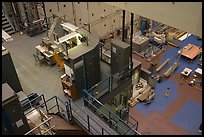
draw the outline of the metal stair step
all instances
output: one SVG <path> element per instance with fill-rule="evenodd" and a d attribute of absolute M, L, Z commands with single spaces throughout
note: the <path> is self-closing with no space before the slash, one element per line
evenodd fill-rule
<path fill-rule="evenodd" d="M 7 27 L 9 28 L 5 28 L 4 31 L 6 31 L 6 32 L 14 29 L 11 27 Z"/>
<path fill-rule="evenodd" d="M 15 33 L 15 31 L 13 29 L 9 31 L 6 32 L 10 35 Z"/>
<path fill-rule="evenodd" d="M 2 21 L 2 26 L 6 24 L 9 24 L 8 20 L 4 20 L 6 21 Z"/>
<path fill-rule="evenodd" d="M 4 17 L 2 17 L 2 21 L 8 20 Z"/>
<path fill-rule="evenodd" d="M 5 29 L 9 27 L 11 27 L 11 25 L 9 23 L 1 26 L 3 27 L 1 28 Z"/>

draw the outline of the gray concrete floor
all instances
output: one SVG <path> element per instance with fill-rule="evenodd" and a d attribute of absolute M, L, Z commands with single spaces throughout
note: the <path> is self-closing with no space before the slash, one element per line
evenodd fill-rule
<path fill-rule="evenodd" d="M 13 34 L 12 37 L 14 40 L 10 42 L 4 42 L 3 45 L 10 53 L 16 70 L 18 76 L 22 87 L 25 94 L 28 95 L 33 92 L 35 92 L 39 94 L 39 95 L 44 94 L 46 100 L 54 96 L 56 96 L 60 98 L 63 102 L 66 102 L 68 97 L 64 96 L 64 94 L 62 88 L 60 76 L 64 74 L 62 70 L 61 72 L 59 67 L 55 65 L 51 67 L 47 66 L 49 65 L 41 64 L 42 65 L 36 64 L 35 66 L 35 60 L 32 54 L 36 51 L 35 47 L 41 43 L 43 37 L 45 37 L 47 32 L 43 33 L 33 37 L 31 37 L 26 34 L 20 35 L 20 33 Z M 105 127 L 109 128 L 109 132 L 114 133 L 112 134 L 117 134 L 95 115 L 85 107 L 82 107 L 82 109 L 98 122 L 102 124 L 104 128 Z M 104 71 L 100 74 L 102 75 L 101 80 L 107 78 L 110 74 L 110 69 L 106 64 L 102 62 L 101 65 L 101 70 L 103 70 Z M 83 100 L 82 98 L 74 102 L 80 106 L 83 106 Z"/>
<path fill-rule="evenodd" d="M 24 93 L 27 95 L 33 92 L 35 92 L 39 94 L 44 94 L 46 99 L 48 99 L 53 96 L 58 96 L 61 100 L 65 101 L 67 100 L 65 96 L 64 95 L 61 84 L 60 77 L 63 73 L 57 65 L 50 67 L 48 65 L 44 64 L 36 64 L 35 66 L 35 61 L 33 55 L 35 51 L 35 46 L 36 46 L 41 43 L 42 38 L 47 34 L 43 33 L 33 37 L 31 37 L 25 34 L 21 35 L 18 33 L 12 35 L 13 41 L 9 42 L 4 42 L 3 45 L 10 53 L 16 70 L 18 76 Z"/>

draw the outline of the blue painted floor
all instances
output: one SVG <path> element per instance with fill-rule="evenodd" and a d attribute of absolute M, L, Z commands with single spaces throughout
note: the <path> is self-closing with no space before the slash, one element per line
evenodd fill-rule
<path fill-rule="evenodd" d="M 164 111 L 179 95 L 180 94 L 175 91 L 175 90 L 178 86 L 178 84 L 171 81 L 167 81 L 169 80 L 165 81 L 164 81 L 156 86 L 155 91 L 155 100 L 150 104 L 146 104 L 140 103 L 136 105 L 135 104 L 135 108 L 141 112 L 145 115 L 148 115 L 152 110 L 155 111 L 160 112 L 160 113 Z M 168 92 L 169 96 L 165 96 L 165 93 Z M 166 88 L 170 87 L 170 89 L 169 90 Z"/>
<path fill-rule="evenodd" d="M 147 104 L 140 103 L 134 106 L 135 109 L 142 113 L 146 116 L 152 111 L 155 111 L 160 113 L 166 110 L 170 104 L 174 102 L 176 98 L 180 96 L 180 95 L 175 89 L 179 86 L 178 83 L 176 83 L 167 79 L 160 83 L 157 83 L 155 90 L 155 99 L 151 104 L 145 105 Z M 193 135 L 197 135 L 198 133 L 197 131 L 199 126 L 202 121 L 202 105 L 200 105 L 192 100 L 189 100 L 171 119 L 172 123 L 173 123 L 189 132 L 189 133 Z M 178 44 L 179 48 L 171 48 L 167 50 L 163 57 L 163 58 L 160 63 L 161 63 L 168 58 L 172 58 L 171 59 L 168 64 L 168 65 L 163 68 L 163 72 L 165 72 L 174 62 L 179 61 L 180 65 L 179 66 L 176 70 L 173 75 L 177 73 L 180 73 L 185 67 L 189 67 L 190 68 L 194 71 L 197 67 L 201 68 L 202 67 L 198 65 L 198 57 L 196 57 L 193 61 L 193 63 L 189 63 L 187 59 L 186 58 L 181 56 L 178 61 L 177 54 L 177 52 L 185 46 L 190 43 L 198 46 L 202 46 L 202 42 L 201 40 L 197 40 L 197 36 L 193 35 L 191 35 L 186 39 Z M 165 96 L 165 92 L 168 91 L 168 87 L 170 88 L 168 97 Z"/>
<path fill-rule="evenodd" d="M 193 135 L 199 134 L 198 133 L 197 131 L 202 120 L 202 107 L 201 105 L 194 102 L 194 101 L 191 100 L 185 104 L 181 110 L 180 108 L 180 111 L 172 118 L 172 122 L 187 130 L 188 131 Z"/>

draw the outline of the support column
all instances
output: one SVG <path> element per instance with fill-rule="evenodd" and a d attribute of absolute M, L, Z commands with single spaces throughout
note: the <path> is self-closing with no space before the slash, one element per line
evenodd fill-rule
<path fill-rule="evenodd" d="M 133 69 L 132 55 L 132 46 L 133 32 L 133 25 L 134 19 L 134 15 L 135 14 L 131 13 L 131 29 L 130 42 L 130 57 L 131 69 Z M 131 72 L 132 72 L 132 71 L 131 70 Z"/>
<path fill-rule="evenodd" d="M 123 17 L 122 30 L 122 40 L 124 43 L 124 39 L 125 35 L 124 37 L 125 29 L 125 10 L 123 10 Z"/>

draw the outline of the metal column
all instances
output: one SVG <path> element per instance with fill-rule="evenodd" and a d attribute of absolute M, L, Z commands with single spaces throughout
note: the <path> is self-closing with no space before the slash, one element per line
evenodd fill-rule
<path fill-rule="evenodd" d="M 123 10 L 123 17 L 122 30 L 123 31 L 122 34 L 122 40 L 124 43 L 124 39 L 125 35 L 124 37 L 125 29 L 125 10 Z"/>
<path fill-rule="evenodd" d="M 47 19 L 45 7 L 45 3 L 43 2 L 42 1 L 42 6 L 44 14 L 45 17 L 44 17 L 46 24 L 47 30 L 49 28 Z"/>
<path fill-rule="evenodd" d="M 135 14 L 131 13 L 131 29 L 130 42 L 130 57 L 131 69 L 133 69 L 132 55 L 132 46 L 133 32 L 133 27 L 134 15 Z M 132 71 L 131 72 L 132 74 Z"/>

